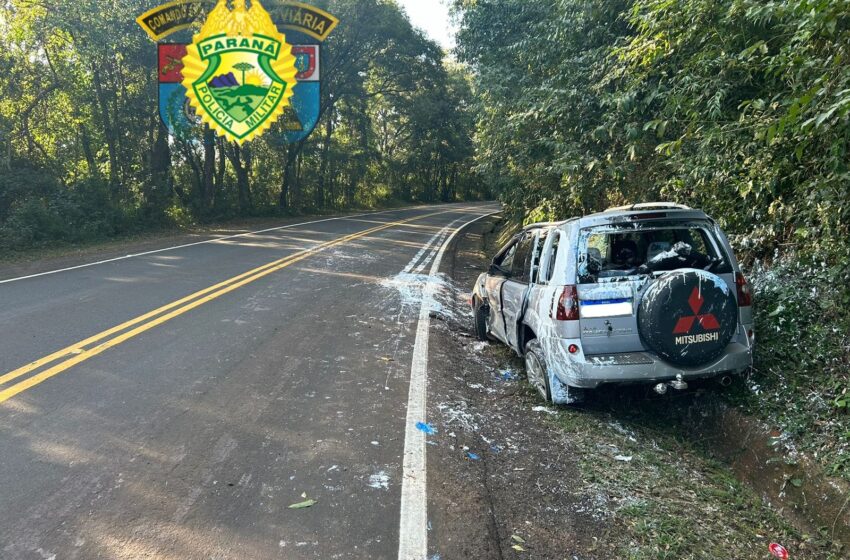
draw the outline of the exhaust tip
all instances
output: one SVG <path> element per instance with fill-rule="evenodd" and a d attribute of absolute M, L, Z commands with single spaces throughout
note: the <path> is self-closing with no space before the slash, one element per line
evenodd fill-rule
<path fill-rule="evenodd" d="M 728 375 L 725 375 L 719 378 L 719 384 L 723 387 L 729 387 L 732 383 L 732 377 Z"/>
<path fill-rule="evenodd" d="M 664 395 L 667 393 L 668 389 L 668 385 L 664 383 L 659 383 L 654 387 L 654 391 L 658 394 L 660 395 Z"/>

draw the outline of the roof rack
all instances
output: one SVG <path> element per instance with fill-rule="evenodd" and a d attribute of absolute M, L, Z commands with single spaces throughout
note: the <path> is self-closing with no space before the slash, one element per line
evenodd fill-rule
<path fill-rule="evenodd" d="M 657 209 L 672 209 L 689 210 L 693 209 L 685 205 L 675 203 L 663 202 L 653 202 L 649 203 L 641 203 L 630 205 L 608 208 L 605 212 L 622 211 L 648 210 Z"/>

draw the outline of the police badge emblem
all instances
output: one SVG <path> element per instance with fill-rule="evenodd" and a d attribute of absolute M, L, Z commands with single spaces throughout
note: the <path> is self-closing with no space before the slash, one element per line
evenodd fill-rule
<path fill-rule="evenodd" d="M 310 5 L 290 0 L 266 0 L 267 9 L 258 1 L 219 0 L 192 44 L 183 39 L 192 28 L 197 29 L 208 8 L 207 0 L 173 0 L 139 15 L 137 22 L 158 46 L 159 111 L 163 122 L 172 135 L 187 138 L 198 134 L 198 124 L 207 123 L 228 138 L 243 142 L 265 132 L 273 122 L 279 121 L 279 142 L 292 143 L 306 139 L 317 125 L 321 106 L 321 44 L 339 24 L 339 20 L 330 14 Z M 296 74 L 293 82 L 289 76 L 291 69 L 277 70 L 269 64 L 274 76 L 266 73 L 260 58 L 271 59 L 275 49 L 265 50 L 271 43 L 263 40 L 276 37 L 285 55 L 284 43 L 290 43 Z M 267 32 L 261 32 L 254 51 L 253 32 L 247 29 L 252 25 L 261 25 Z M 204 45 L 211 46 L 205 54 L 197 49 L 200 43 L 216 36 L 224 42 L 207 41 Z M 208 76 L 204 76 L 215 62 L 218 54 L 218 68 Z M 245 59 L 239 59 L 232 53 L 247 49 Z M 236 27 L 247 32 L 248 36 L 235 34 Z M 281 43 L 279 29 L 286 29 L 286 35 Z M 206 100 L 207 110 L 198 108 Z M 174 36 L 178 42 L 164 42 Z M 282 97 L 275 99 L 282 88 Z"/>
<path fill-rule="evenodd" d="M 253 0 L 249 9 L 244 0 L 233 0 L 233 10 L 228 8 L 226 0 L 219 0 L 182 59 L 183 84 L 191 104 L 200 118 L 222 136 L 240 144 L 262 134 L 284 113 L 293 94 L 297 71 L 291 46 L 277 28 L 259 0 Z"/>

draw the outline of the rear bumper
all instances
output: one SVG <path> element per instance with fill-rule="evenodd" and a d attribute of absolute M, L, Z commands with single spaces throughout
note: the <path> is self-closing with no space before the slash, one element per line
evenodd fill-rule
<path fill-rule="evenodd" d="M 735 374 L 743 372 L 752 365 L 752 348 L 738 342 L 730 343 L 721 357 L 712 363 L 696 368 L 686 368 L 669 364 L 650 352 L 636 352 L 624 354 L 613 354 L 605 356 L 585 356 L 581 350 L 576 354 L 570 354 L 567 349 L 571 343 L 581 348 L 580 340 L 556 338 L 543 338 L 541 342 L 549 363 L 550 373 L 562 383 L 572 387 L 593 389 L 605 384 L 636 383 L 650 383 L 671 380 L 681 375 L 686 379 L 708 378 L 723 374 Z"/>

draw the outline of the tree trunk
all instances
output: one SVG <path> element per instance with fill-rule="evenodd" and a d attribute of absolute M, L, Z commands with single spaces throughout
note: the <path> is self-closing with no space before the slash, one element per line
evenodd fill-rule
<path fill-rule="evenodd" d="M 219 137 L 216 139 L 216 143 L 218 150 L 217 168 L 215 176 L 215 189 L 218 193 L 224 189 L 224 182 L 226 174 L 226 167 L 225 144 L 223 139 Z"/>
<path fill-rule="evenodd" d="M 285 210 L 290 209 L 297 210 L 298 206 L 297 194 L 294 189 L 295 179 L 295 171 L 294 166 L 295 160 L 294 151 L 290 145 L 284 164 L 283 183 L 280 198 L 280 209 Z"/>
<path fill-rule="evenodd" d="M 168 133 L 163 124 L 159 126 L 151 155 L 151 180 L 147 195 L 149 207 L 155 212 L 162 212 L 168 205 L 172 191 L 171 168 L 171 154 L 168 139 Z"/>
<path fill-rule="evenodd" d="M 205 127 L 204 136 L 204 154 L 203 177 L 201 185 L 201 206 L 204 212 L 211 208 L 214 199 L 215 185 L 215 171 L 216 159 L 215 134 L 209 127 Z"/>
<path fill-rule="evenodd" d="M 319 177 L 315 197 L 315 205 L 317 209 L 321 209 L 325 207 L 325 201 L 326 179 L 328 172 L 328 162 L 329 150 L 333 132 L 333 112 L 329 112 L 327 120 L 320 159 L 320 164 Z"/>
<path fill-rule="evenodd" d="M 300 195 L 298 191 L 297 176 L 294 169 L 297 158 L 304 146 L 304 140 L 295 144 L 289 145 L 285 156 L 283 178 L 279 200 L 279 208 L 284 211 L 288 209 L 300 210 Z"/>
<path fill-rule="evenodd" d="M 89 171 L 91 177 L 96 180 L 100 180 L 101 178 L 99 169 L 97 166 L 91 145 L 91 140 L 87 129 L 82 122 L 78 126 L 80 136 L 80 140 Z"/>
<path fill-rule="evenodd" d="M 250 177 L 249 173 L 250 167 L 250 157 L 246 157 L 247 162 L 243 164 L 243 151 L 238 144 L 232 144 L 226 151 L 227 156 L 234 168 L 237 180 L 237 191 L 241 214 L 246 214 L 250 211 L 251 207 Z"/>
<path fill-rule="evenodd" d="M 93 65 L 93 83 L 104 130 L 104 135 L 107 145 L 108 155 L 110 168 L 109 173 L 109 182 L 113 194 L 118 194 L 119 182 L 118 177 L 119 171 L 119 167 L 115 135 L 112 123 L 108 101 L 102 86 L 101 78 L 101 74 L 96 65 Z"/>

